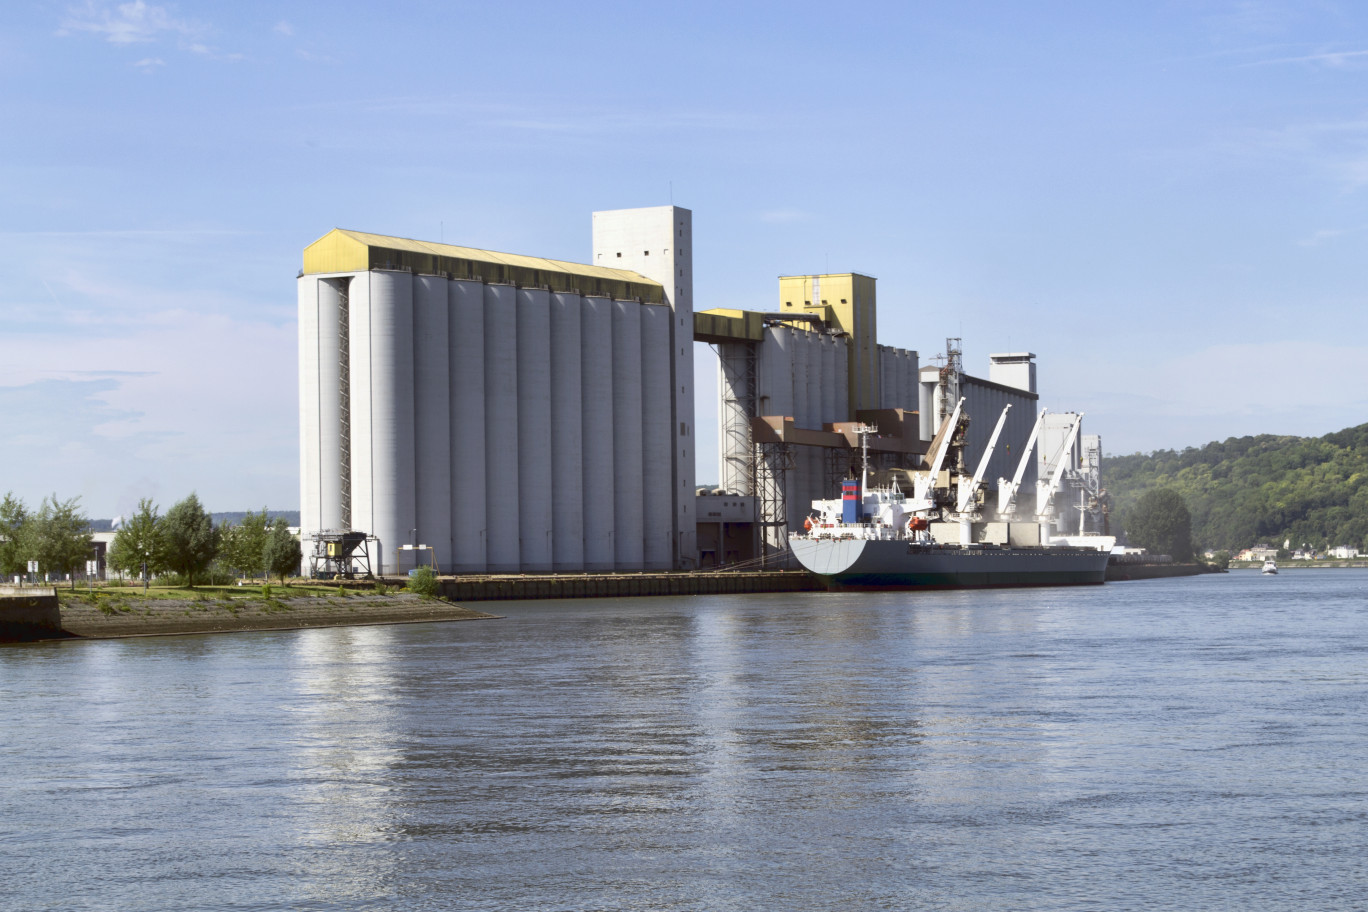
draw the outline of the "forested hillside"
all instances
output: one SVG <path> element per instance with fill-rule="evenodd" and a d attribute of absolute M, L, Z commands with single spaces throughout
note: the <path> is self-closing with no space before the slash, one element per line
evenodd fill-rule
<path fill-rule="evenodd" d="M 1236 550 L 1264 542 L 1280 545 L 1289 538 L 1293 546 L 1368 546 L 1368 427 L 1368 423 L 1315 439 L 1267 435 L 1229 439 L 1199 448 L 1106 458 L 1103 463 L 1103 482 L 1114 498 L 1114 517 L 1124 528 L 1126 513 L 1145 490 L 1168 486 L 1181 493 L 1192 515 L 1192 537 L 1196 547 Z"/>

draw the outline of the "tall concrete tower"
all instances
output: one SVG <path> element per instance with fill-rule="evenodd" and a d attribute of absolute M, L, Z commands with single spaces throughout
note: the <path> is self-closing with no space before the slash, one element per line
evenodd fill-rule
<path fill-rule="evenodd" d="M 660 476 L 674 479 L 670 499 L 673 566 L 689 570 L 697 565 L 696 520 L 691 508 L 694 501 L 695 476 L 693 350 L 692 210 L 671 206 L 594 212 L 593 217 L 593 266 L 632 270 L 662 285 L 670 309 L 669 340 L 671 357 L 672 447 L 669 467 L 661 466 Z M 652 498 L 651 481 L 647 479 L 647 500 Z M 646 415 L 643 421 L 650 422 L 655 416 Z"/>

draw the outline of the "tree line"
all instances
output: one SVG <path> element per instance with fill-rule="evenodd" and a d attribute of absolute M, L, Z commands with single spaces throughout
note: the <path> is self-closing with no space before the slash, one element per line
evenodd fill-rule
<path fill-rule="evenodd" d="M 138 511 L 124 522 L 116 534 L 105 559 L 109 568 L 126 575 L 155 577 L 174 572 L 191 587 L 214 571 L 250 577 L 268 574 L 283 579 L 298 572 L 302 551 L 283 516 L 271 521 L 266 510 L 246 514 L 238 524 L 215 524 L 194 493 L 161 514 L 151 499 L 141 499 Z M 93 555 L 88 518 L 79 510 L 79 498 L 61 502 L 55 495 L 44 500 L 38 511 L 29 511 L 21 500 L 8 493 L 0 504 L 0 572 L 8 577 L 26 572 L 28 560 L 38 560 L 41 571 L 75 575 Z"/>
<path fill-rule="evenodd" d="M 1116 505 L 1116 517 L 1129 531 L 1130 517 L 1144 492 L 1159 489 L 1176 491 L 1190 511 L 1192 541 L 1200 547 L 1236 551 L 1262 543 L 1280 544 L 1285 540 L 1318 548 L 1346 545 L 1368 548 L 1368 427 L 1367 423 L 1317 438 L 1265 435 L 1232 438 L 1200 447 L 1108 458 L 1103 461 L 1103 479 Z"/>

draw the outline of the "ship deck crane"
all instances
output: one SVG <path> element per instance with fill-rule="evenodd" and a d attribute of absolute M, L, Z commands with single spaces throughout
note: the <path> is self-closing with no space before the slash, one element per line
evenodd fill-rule
<path fill-rule="evenodd" d="M 1016 498 L 1028 464 L 1034 449 L 1048 409 L 1042 409 L 1027 440 L 1014 476 L 1010 482 L 1002 478 L 998 479 L 998 512 L 1001 517 L 1008 520 L 1016 518 L 1017 503 Z"/>
<path fill-rule="evenodd" d="M 962 515 L 968 513 L 982 482 L 983 476 L 995 449 L 996 444 L 1003 428 L 1009 412 L 1012 406 L 1008 404 L 1004 408 L 988 441 L 975 474 L 967 485 L 961 487 L 957 508 L 957 512 Z"/>
<path fill-rule="evenodd" d="M 1066 455 L 1071 450 L 1081 428 L 1081 423 L 1084 413 L 1078 413 L 1071 429 L 1059 451 L 1055 454 L 1053 471 L 1049 480 L 1038 480 L 1036 509 L 1038 521 L 1042 524 L 1042 544 L 1048 544 L 1049 529 L 1055 514 L 1054 498 L 1058 491 L 1068 462 Z"/>
<path fill-rule="evenodd" d="M 931 495 L 935 484 L 956 429 L 963 404 L 965 400 L 962 396 L 938 434 L 940 441 L 932 465 L 927 473 L 916 480 L 914 484 L 914 495 L 907 507 L 914 512 L 924 512 L 935 508 L 935 503 Z"/>
<path fill-rule="evenodd" d="M 1003 410 L 985 448 L 976 472 L 970 481 L 961 485 L 956 511 L 959 522 L 961 544 L 967 546 L 973 542 L 973 520 L 978 518 L 976 495 L 1011 407 L 1009 403 Z"/>

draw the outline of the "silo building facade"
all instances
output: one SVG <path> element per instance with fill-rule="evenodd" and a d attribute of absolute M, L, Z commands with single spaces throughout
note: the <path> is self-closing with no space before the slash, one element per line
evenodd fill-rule
<path fill-rule="evenodd" d="M 356 531 L 373 536 L 369 559 L 375 573 L 395 572 L 403 546 L 427 545 L 442 573 L 561 572 L 692 568 L 696 561 L 693 498 L 692 315 L 691 214 L 673 206 L 594 215 L 594 262 L 588 265 L 336 229 L 306 248 L 298 282 L 301 445 L 301 537 L 308 555 L 317 532 Z"/>

